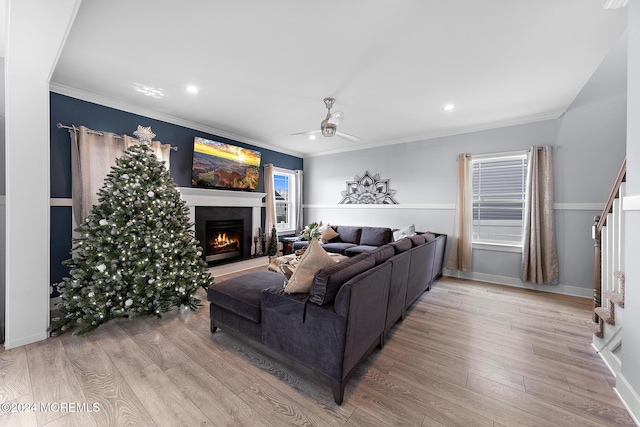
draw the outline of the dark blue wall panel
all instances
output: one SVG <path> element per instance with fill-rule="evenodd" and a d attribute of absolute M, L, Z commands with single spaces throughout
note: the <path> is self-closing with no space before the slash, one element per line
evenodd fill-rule
<path fill-rule="evenodd" d="M 179 187 L 191 187 L 191 170 L 193 142 L 195 136 L 216 140 L 256 150 L 262 152 L 262 164 L 272 163 L 276 166 L 293 170 L 303 168 L 303 162 L 301 158 L 258 147 L 177 125 L 69 97 L 51 92 L 50 97 L 51 136 L 51 198 L 71 198 L 70 138 L 67 129 L 57 129 L 56 124 L 61 123 L 65 125 L 83 125 L 91 129 L 119 134 L 127 134 L 132 136 L 138 125 L 150 126 L 159 141 L 178 147 L 178 151 L 171 151 L 171 175 Z M 262 167 L 258 192 L 264 192 L 263 172 Z"/>
<path fill-rule="evenodd" d="M 51 262 L 50 271 L 50 281 L 51 285 L 61 282 L 63 278 L 69 276 L 69 268 L 61 263 L 69 258 L 72 244 L 72 211 L 71 207 L 61 206 L 63 207 L 55 206 L 50 208 L 50 220 L 51 224 L 50 239 L 50 258 Z M 57 289 L 53 288 L 52 296 L 59 296 Z"/>

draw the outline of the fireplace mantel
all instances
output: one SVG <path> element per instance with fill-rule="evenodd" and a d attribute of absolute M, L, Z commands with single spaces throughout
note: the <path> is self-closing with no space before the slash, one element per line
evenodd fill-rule
<path fill-rule="evenodd" d="M 208 189 L 185 187 L 179 187 L 182 198 L 189 207 L 202 206 L 215 206 L 238 207 L 262 207 L 262 201 L 266 195 L 266 193 L 225 190 Z"/>

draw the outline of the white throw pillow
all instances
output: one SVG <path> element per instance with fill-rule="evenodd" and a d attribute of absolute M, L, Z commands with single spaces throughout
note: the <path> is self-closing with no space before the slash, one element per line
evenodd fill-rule
<path fill-rule="evenodd" d="M 413 224 L 411 225 L 406 227 L 395 231 L 393 233 L 394 241 L 397 241 L 405 237 L 410 237 L 416 235 L 415 229 L 415 225 Z"/>

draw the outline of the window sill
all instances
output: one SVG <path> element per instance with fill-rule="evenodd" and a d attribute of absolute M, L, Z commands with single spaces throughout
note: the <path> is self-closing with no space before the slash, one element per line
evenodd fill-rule
<path fill-rule="evenodd" d="M 276 229 L 279 236 L 289 235 L 293 235 L 295 234 L 295 230 L 293 229 Z"/>
<path fill-rule="evenodd" d="M 486 243 L 473 243 L 472 246 L 473 249 L 504 252 L 522 253 L 522 246 L 520 245 L 495 244 Z"/>

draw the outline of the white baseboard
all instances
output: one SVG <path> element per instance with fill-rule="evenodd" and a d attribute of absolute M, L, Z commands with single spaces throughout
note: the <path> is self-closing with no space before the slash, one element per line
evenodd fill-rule
<path fill-rule="evenodd" d="M 556 285 L 540 285 L 524 282 L 517 278 L 474 272 L 463 272 L 455 270 L 443 269 L 443 275 L 456 278 L 474 280 L 527 289 L 546 292 L 579 297 L 590 299 L 593 297 L 593 288 L 584 288 L 560 284 Z"/>
<path fill-rule="evenodd" d="M 636 424 L 640 426 L 640 398 L 633 388 L 631 387 L 622 374 L 621 374 L 616 377 L 616 385 L 614 390 Z"/>
<path fill-rule="evenodd" d="M 49 336 L 49 332 L 45 331 L 31 336 L 21 338 L 17 340 L 13 340 L 7 339 L 4 343 L 4 348 L 7 350 L 19 347 L 47 339 Z"/>

